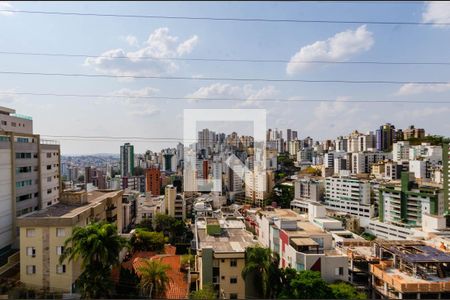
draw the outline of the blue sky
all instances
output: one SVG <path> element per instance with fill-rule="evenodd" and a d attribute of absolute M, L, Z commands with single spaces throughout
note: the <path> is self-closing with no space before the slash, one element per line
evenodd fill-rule
<path fill-rule="evenodd" d="M 450 61 L 450 26 L 379 25 L 233 22 L 89 17 L 85 16 L 55 16 L 0 12 L 0 51 L 79 53 L 108 56 L 127 55 L 131 59 L 46 57 L 0 55 L 0 69 L 9 71 L 200 77 L 240 77 L 294 79 L 319 79 L 426 81 L 449 81 L 450 66 L 384 65 L 301 65 L 278 63 L 237 63 L 181 61 L 150 62 L 141 56 L 149 55 L 161 57 L 270 59 L 323 60 Z M 325 139 L 347 134 L 353 130 L 369 131 L 388 121 L 401 128 L 414 124 L 435 134 L 450 135 L 450 104 L 346 103 L 341 100 L 449 100 L 450 86 L 372 85 L 245 82 L 156 80 L 152 79 L 118 80 L 111 78 L 74 78 L 0 75 L 0 91 L 152 96 L 246 98 L 247 102 L 190 101 L 158 100 L 71 98 L 15 95 L 9 96 L 0 95 L 0 105 L 15 108 L 18 113 L 32 115 L 36 133 L 47 135 L 182 137 L 182 115 L 185 108 L 265 108 L 268 114 L 268 127 L 297 129 L 301 137 L 311 136 L 317 139 Z M 252 18 L 350 20 L 373 21 L 450 22 L 450 5 L 425 2 L 390 3 L 248 2 L 167 2 L 104 2 L 98 3 L 0 2 L 0 8 L 31 10 L 95 13 Z M 79 153 L 118 152 L 120 142 L 64 141 L 60 142 L 64 154 Z M 334 99 L 333 103 L 281 102 L 260 103 L 257 98 Z M 137 151 L 156 150 L 173 144 L 157 142 L 135 143 Z"/>

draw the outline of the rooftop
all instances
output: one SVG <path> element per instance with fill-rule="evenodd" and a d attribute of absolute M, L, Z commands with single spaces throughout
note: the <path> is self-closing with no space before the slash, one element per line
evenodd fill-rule
<path fill-rule="evenodd" d="M 48 207 L 42 210 L 31 213 L 22 217 L 23 219 L 46 218 L 72 218 L 77 215 L 84 211 L 96 206 L 102 201 L 107 198 L 114 197 L 123 191 L 97 190 L 95 190 L 87 193 L 87 203 L 82 205 L 72 205 L 64 203 L 58 203 L 54 205 Z M 77 193 L 84 193 L 84 191 L 74 192 Z"/>
<path fill-rule="evenodd" d="M 257 242 L 254 238 L 252 233 L 248 232 L 245 228 L 245 224 L 239 220 L 218 220 L 218 223 L 222 229 L 221 234 L 213 235 L 209 235 L 207 232 L 207 221 L 202 219 L 196 221 L 197 229 L 198 248 L 212 248 L 216 252 L 244 252 L 246 248 L 257 244 Z M 208 225 L 211 224 L 209 220 L 208 218 Z"/>

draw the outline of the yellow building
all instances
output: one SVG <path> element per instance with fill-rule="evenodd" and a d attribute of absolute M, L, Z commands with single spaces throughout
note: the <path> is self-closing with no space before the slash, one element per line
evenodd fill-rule
<path fill-rule="evenodd" d="M 241 274 L 245 264 L 245 251 L 247 247 L 251 247 L 258 244 L 251 233 L 246 230 L 243 221 L 235 218 L 199 218 L 196 222 L 195 238 L 197 247 L 196 270 L 198 288 L 201 289 L 207 284 L 212 284 L 220 299 L 246 299 L 246 291 L 249 291 L 251 285 L 247 285 Z"/>
<path fill-rule="evenodd" d="M 74 227 L 79 226 L 84 227 L 92 221 L 106 221 L 116 223 L 118 228 L 118 232 L 121 232 L 122 220 L 122 197 L 123 191 L 110 191 L 96 190 L 91 192 L 83 191 L 70 191 L 62 194 L 59 203 L 42 210 L 24 216 L 18 219 L 18 225 L 20 229 L 20 281 L 30 288 L 64 292 L 71 292 L 75 281 L 82 271 L 79 262 L 67 262 L 59 265 L 59 258 L 64 250 L 64 242 L 71 234 Z"/>

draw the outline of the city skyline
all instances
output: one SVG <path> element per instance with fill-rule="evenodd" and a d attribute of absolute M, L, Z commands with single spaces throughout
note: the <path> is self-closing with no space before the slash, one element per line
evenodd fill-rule
<path fill-rule="evenodd" d="M 132 136 L 153 138 L 168 137 L 182 137 L 182 113 L 185 108 L 262 108 L 268 111 L 268 128 L 297 129 L 301 137 L 311 136 L 319 140 L 330 139 L 357 129 L 362 132 L 373 131 L 380 125 L 390 122 L 400 129 L 413 124 L 434 134 L 446 135 L 450 130 L 446 117 L 450 109 L 445 102 L 450 92 L 450 84 L 412 84 L 417 81 L 440 82 L 450 75 L 445 65 L 351 64 L 299 64 L 295 62 L 317 60 L 328 61 L 447 62 L 450 48 L 449 26 L 436 24 L 450 22 L 447 5 L 432 2 L 386 3 L 234 3 L 126 3 L 103 4 L 97 3 L 66 3 L 62 4 L 1 2 L 0 10 L 29 10 L 91 13 L 252 18 L 331 20 L 361 20 L 360 24 L 210 21 L 204 20 L 122 18 L 86 16 L 70 16 L 0 12 L 0 19 L 4 28 L 0 34 L 1 52 L 84 54 L 92 57 L 37 56 L 0 53 L 3 64 L 2 71 L 83 74 L 122 76 L 188 77 L 196 80 L 181 80 L 106 78 L 85 78 L 0 74 L 0 106 L 11 107 L 21 114 L 33 115 L 35 130 L 45 136 Z M 60 138 L 62 154 L 110 153 L 126 141 L 79 141 Z M 285 80 L 367 80 L 398 81 L 402 84 L 369 84 L 229 81 L 225 80 L 200 80 L 207 77 L 222 78 L 271 78 Z M 136 151 L 174 147 L 176 143 L 154 141 L 150 143 L 130 140 L 136 147 Z M 228 62 L 183 60 L 198 58 L 279 60 L 283 62 Z M 371 21 L 424 22 L 432 25 L 410 25 L 404 24 L 376 25 Z M 195 98 L 243 99 L 238 101 L 200 101 Z M 61 96 L 37 96 L 23 93 L 57 94 Z M 325 100 L 332 102 L 300 102 L 296 100 Z M 101 95 L 106 97 L 62 96 L 67 95 Z M 31 23 L 36 34 L 28 34 Z M 365 103 L 369 100 L 394 102 Z M 285 99 L 279 102 L 260 99 Z M 163 58 L 155 61 L 145 56 Z M 130 58 L 111 58 L 122 55 Z M 409 102 L 425 101 L 419 104 Z"/>

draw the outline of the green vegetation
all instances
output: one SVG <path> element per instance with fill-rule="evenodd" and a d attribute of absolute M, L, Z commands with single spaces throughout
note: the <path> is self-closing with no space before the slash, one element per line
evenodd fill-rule
<path fill-rule="evenodd" d="M 75 283 L 80 292 L 83 298 L 93 298 L 110 297 L 113 286 L 111 275 L 111 268 L 119 263 L 119 253 L 127 244 L 126 240 L 119 236 L 117 232 L 117 228 L 115 224 L 101 222 L 99 223 L 92 223 L 84 227 L 75 227 L 71 235 L 65 242 L 64 247 L 64 251 L 60 257 L 60 265 L 67 261 L 72 261 L 81 260 L 82 273 Z"/>
<path fill-rule="evenodd" d="M 369 241 L 372 241 L 376 239 L 376 236 L 371 234 L 367 232 L 365 232 L 360 236 L 363 238 Z"/>
<path fill-rule="evenodd" d="M 190 241 L 192 238 L 191 233 L 184 222 L 173 217 L 168 215 L 162 214 L 155 214 L 154 228 L 156 232 L 162 232 L 165 236 L 169 238 L 169 242 L 172 244 L 179 242 L 183 242 Z"/>
<path fill-rule="evenodd" d="M 159 252 L 162 251 L 167 240 L 162 232 L 158 232 L 148 231 L 142 228 L 137 228 L 131 237 L 130 242 L 133 251 L 155 251 Z"/>
<path fill-rule="evenodd" d="M 426 136 L 423 138 L 411 138 L 407 140 L 412 145 L 419 145 L 422 143 L 429 143 L 432 145 L 440 145 L 444 142 L 449 142 L 450 140 L 450 139 L 443 136 L 437 135 L 429 135 L 431 136 Z"/>
<path fill-rule="evenodd" d="M 310 166 L 301 172 L 303 172 L 303 173 L 314 176 L 321 176 L 321 170 L 318 169 Z"/>
<path fill-rule="evenodd" d="M 276 203 L 283 208 L 288 208 L 290 207 L 290 203 L 294 198 L 294 187 L 289 185 L 277 184 L 273 189 L 270 195 L 269 200 Z"/>
<path fill-rule="evenodd" d="M 120 268 L 119 282 L 116 286 L 116 291 L 118 296 L 123 299 L 131 299 L 139 297 L 139 291 L 138 287 L 140 282 L 139 276 L 134 272 L 134 269 L 130 270 L 125 268 Z"/>
<path fill-rule="evenodd" d="M 208 224 L 206 227 L 208 236 L 209 235 L 219 235 L 221 232 L 221 228 L 219 224 Z"/>
<path fill-rule="evenodd" d="M 143 295 L 148 295 L 150 298 L 155 299 L 153 298 L 159 299 L 163 297 L 166 291 L 171 280 L 167 273 L 171 268 L 169 265 L 161 263 L 160 261 L 154 260 L 144 260 L 144 265 L 137 270 L 140 274 L 140 284 L 141 291 Z"/>
<path fill-rule="evenodd" d="M 214 290 L 212 285 L 205 285 L 203 289 L 196 291 L 191 292 L 189 296 L 189 299 L 194 300 L 214 300 L 218 298 L 215 291 Z"/>
<path fill-rule="evenodd" d="M 279 260 L 277 255 L 267 248 L 256 246 L 254 247 L 250 247 L 246 249 L 245 258 L 245 265 L 242 271 L 242 277 L 246 280 L 250 277 L 252 278 L 251 282 L 253 282 L 255 291 L 257 291 L 259 298 L 273 298 L 277 296 L 276 290 L 279 285 L 278 281 L 280 277 L 279 274 L 280 271 L 278 267 Z"/>
<path fill-rule="evenodd" d="M 365 294 L 357 292 L 354 286 L 344 282 L 340 282 L 338 283 L 334 283 L 329 285 L 330 288 L 334 299 L 356 299 L 363 300 L 368 298 Z"/>

